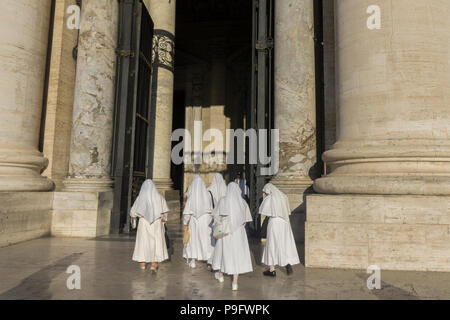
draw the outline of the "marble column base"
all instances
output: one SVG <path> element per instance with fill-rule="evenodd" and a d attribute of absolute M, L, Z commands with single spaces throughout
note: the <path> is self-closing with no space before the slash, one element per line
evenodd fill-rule
<path fill-rule="evenodd" d="M 113 191 L 113 180 L 110 178 L 67 178 L 63 181 L 64 187 L 63 191 L 70 191 L 74 192 L 78 191 L 83 192 L 108 192 Z"/>
<path fill-rule="evenodd" d="M 8 150 L 0 149 L 0 192 L 11 191 L 48 191 L 54 189 L 54 183 L 46 177 L 41 176 L 40 172 L 48 165 L 48 160 L 39 152 L 20 152 L 20 150 Z"/>
<path fill-rule="evenodd" d="M 55 192 L 53 202 L 51 236 L 78 237 L 94 237 L 106 235 L 110 234 L 110 220 L 113 203 L 113 191 L 108 192 Z"/>
<path fill-rule="evenodd" d="M 450 271 L 450 197 L 446 196 L 384 195 L 323 195 L 315 194 L 307 196 L 307 212 L 305 250 L 305 261 L 307 267 L 329 268 L 345 268 L 366 270 L 370 265 L 377 265 L 383 270 L 440 271 Z"/>
<path fill-rule="evenodd" d="M 333 174 L 316 180 L 314 183 L 314 190 L 319 193 L 334 194 L 375 194 L 382 195 L 386 194 L 399 195 L 434 195 L 439 196 L 450 195 L 450 176 L 428 175 L 382 175 L 378 176 L 374 175 L 356 175 L 342 176 Z"/>

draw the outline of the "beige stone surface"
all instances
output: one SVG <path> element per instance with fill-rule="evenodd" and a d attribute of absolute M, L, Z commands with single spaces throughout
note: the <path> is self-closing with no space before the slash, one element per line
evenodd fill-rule
<path fill-rule="evenodd" d="M 76 4 L 76 0 L 57 0 L 55 6 L 55 15 L 53 32 L 51 64 L 50 71 L 47 105 L 45 125 L 44 146 L 43 154 L 49 159 L 49 164 L 43 174 L 54 182 L 57 190 L 63 187 L 62 181 L 67 176 L 69 159 L 74 93 L 76 62 L 72 55 L 73 49 L 76 46 L 78 34 L 78 30 L 72 30 L 67 27 L 68 14 L 66 13 L 68 6 Z"/>
<path fill-rule="evenodd" d="M 157 72 L 157 92 L 151 93 L 156 96 L 156 105 L 151 107 L 156 108 L 156 116 L 154 136 L 153 180 L 161 192 L 172 188 L 172 181 L 170 177 L 171 159 L 171 150 L 170 145 L 172 132 L 173 98 L 174 76 L 173 71 L 154 65 L 153 72 Z M 175 35 L 175 26 L 176 0 L 171 1 L 149 1 L 145 2 L 154 23 L 154 29 L 169 33 Z M 170 47 L 164 49 L 170 51 Z M 152 41 L 156 42 L 156 38 Z"/>
<path fill-rule="evenodd" d="M 113 183 L 110 177 L 113 122 L 115 91 L 116 55 L 118 23 L 118 2 L 103 0 L 85 0 L 82 6 L 75 89 L 75 95 L 73 111 L 69 171 L 70 182 L 66 184 L 66 189 L 77 190 L 85 190 L 88 186 L 89 179 L 93 179 L 92 191 L 97 188 L 99 180 L 104 180 L 103 188 Z M 81 181 L 78 189 L 77 179 Z"/>
<path fill-rule="evenodd" d="M 48 162 L 38 150 L 39 136 L 47 50 L 50 9 L 50 0 L 37 1 L 17 0 L 4 0 L 0 12 L 0 112 L 1 116 L 0 129 L 0 191 L 38 191 L 49 190 L 53 188 L 53 183 L 39 174 Z"/>
<path fill-rule="evenodd" d="M 304 191 L 311 186 L 316 175 L 313 167 L 316 162 L 316 126 L 315 103 L 314 26 L 313 0 L 299 0 L 297 1 L 276 1 L 275 6 L 275 81 L 274 85 L 275 113 L 275 128 L 279 129 L 279 171 L 272 182 L 289 196 L 292 211 L 302 204 Z"/>
<path fill-rule="evenodd" d="M 315 180 L 314 189 L 320 193 L 450 195 L 450 143 L 449 134 L 450 112 L 448 105 L 450 97 L 450 64 L 449 59 L 450 47 L 442 44 L 450 42 L 450 21 L 447 14 L 450 9 L 450 2 L 437 0 L 423 1 L 397 1 L 381 0 L 377 2 L 381 9 L 382 24 L 380 29 L 370 30 L 365 23 L 369 16 L 366 11 L 371 1 L 340 0 L 335 2 L 336 7 L 337 101 L 339 106 L 338 123 L 338 140 L 329 151 L 324 153 L 323 158 L 333 171 L 324 178 Z"/>
<path fill-rule="evenodd" d="M 109 234 L 110 228 L 110 217 L 113 204 L 113 192 L 55 192 L 53 203 L 51 233 L 53 236 L 76 237 L 95 237 Z"/>
<path fill-rule="evenodd" d="M 305 257 L 306 267 L 366 269 L 371 265 L 377 265 L 383 270 L 449 271 L 450 271 L 450 197 L 403 195 L 405 196 L 387 195 L 309 195 L 307 199 L 307 217 L 306 228 Z"/>
<path fill-rule="evenodd" d="M 336 103 L 335 78 L 335 21 L 334 0 L 330 0 L 328 1 L 323 1 L 323 49 L 324 59 L 323 63 L 324 75 L 324 133 L 324 142 L 325 150 L 328 150 L 336 141 L 336 115 L 337 107 Z"/>
<path fill-rule="evenodd" d="M 50 212 L 52 204 L 53 192 L 0 192 L 0 247 L 6 246 L 20 242 L 36 238 L 50 234 L 51 226 L 51 216 Z"/>

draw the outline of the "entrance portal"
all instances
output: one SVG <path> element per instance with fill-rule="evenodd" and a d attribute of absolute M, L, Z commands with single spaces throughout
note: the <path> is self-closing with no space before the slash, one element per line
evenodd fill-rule
<path fill-rule="evenodd" d="M 212 129 L 219 130 L 225 138 L 227 129 L 271 128 L 273 122 L 271 96 L 272 40 L 272 1 L 224 0 L 177 1 L 176 28 L 175 91 L 178 92 L 174 100 L 174 129 L 180 128 L 180 118 L 184 118 L 184 128 L 190 132 L 192 138 L 190 150 L 194 150 L 194 122 L 201 122 L 202 132 Z M 227 182 L 235 180 L 237 172 L 242 172 L 250 188 L 253 210 L 258 203 L 256 190 L 257 184 L 261 190 L 265 181 L 256 175 L 257 167 L 241 163 L 227 164 L 226 160 L 221 164 L 207 162 L 208 145 L 214 141 L 202 141 L 203 161 L 199 164 L 184 164 L 181 189 L 185 193 L 195 174 L 200 174 L 208 186 L 215 172 L 221 173 Z M 224 138 L 222 150 L 215 150 L 214 156 L 221 152 L 225 160 L 229 152 Z M 172 164 L 172 172 L 180 172 L 179 168 Z M 181 96 L 185 101 L 180 101 Z"/>

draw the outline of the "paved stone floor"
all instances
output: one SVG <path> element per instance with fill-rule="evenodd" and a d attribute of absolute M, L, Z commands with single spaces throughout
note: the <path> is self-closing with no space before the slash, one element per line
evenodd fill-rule
<path fill-rule="evenodd" d="M 42 238 L 18 244 L 0 249 L 0 299 L 259 299 L 437 299 L 450 299 L 450 273 L 381 271 L 382 288 L 378 290 L 367 290 L 366 281 L 369 275 L 362 270 L 309 269 L 300 265 L 294 266 L 294 274 L 288 277 L 283 270 L 279 270 L 276 278 L 266 278 L 261 275 L 265 267 L 260 265 L 261 245 L 256 242 L 251 244 L 254 272 L 240 276 L 238 292 L 231 291 L 231 281 L 228 277 L 225 282 L 221 284 L 214 280 L 213 275 L 202 262 L 196 269 L 189 269 L 181 255 L 181 230 L 178 223 L 172 223 L 169 227 L 172 238 L 175 242 L 175 252 L 170 262 L 162 263 L 157 274 L 153 276 L 149 270 L 140 270 L 137 263 L 131 261 L 135 238 L 128 236 L 114 236 L 92 239 L 56 238 Z M 78 265 L 81 270 L 81 290 L 68 290 L 65 283 L 70 275 L 65 272 L 70 265 Z"/>

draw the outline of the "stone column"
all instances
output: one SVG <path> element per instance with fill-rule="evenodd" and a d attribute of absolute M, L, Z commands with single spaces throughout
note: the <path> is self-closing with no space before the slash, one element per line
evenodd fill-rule
<path fill-rule="evenodd" d="M 66 13 L 69 7 L 76 4 L 76 0 L 57 0 L 55 3 L 55 15 L 53 31 L 51 62 L 49 78 L 48 95 L 46 111 L 44 143 L 43 150 L 45 155 L 49 160 L 49 165 L 43 173 L 55 183 L 55 190 L 60 190 L 64 187 L 63 182 L 67 176 L 69 164 L 74 94 L 76 68 L 76 61 L 73 57 L 73 49 L 77 43 L 78 30 L 72 30 L 67 27 L 67 20 L 71 14 Z"/>
<path fill-rule="evenodd" d="M 68 177 L 64 182 L 66 191 L 111 191 L 113 182 L 110 175 L 114 104 L 115 92 L 116 54 L 118 23 L 118 2 L 103 0 L 84 0 L 82 4 L 82 14 L 78 51 L 72 131 L 70 152 L 69 173 Z"/>
<path fill-rule="evenodd" d="M 292 1 L 276 1 L 275 7 L 275 128 L 279 129 L 280 142 L 279 165 L 279 171 L 272 182 L 288 195 L 292 211 L 303 203 L 303 194 L 312 184 L 316 174 L 313 167 L 316 162 L 316 132 L 315 99 L 314 31 L 314 23 L 313 0 L 296 0 Z"/>
<path fill-rule="evenodd" d="M 2 2 L 0 13 L 0 156 L 0 191 L 44 191 L 53 189 L 53 183 L 39 174 L 47 165 L 48 161 L 38 149 L 39 136 L 46 62 L 51 1 L 6 0 Z"/>
<path fill-rule="evenodd" d="M 325 150 L 329 150 L 336 141 L 336 111 L 337 109 L 336 104 L 335 81 L 335 39 L 334 16 L 334 0 L 329 1 L 323 1 L 323 36 L 324 72 L 324 146 Z"/>
<path fill-rule="evenodd" d="M 314 189 L 320 193 L 307 197 L 307 212 L 305 256 L 306 267 L 349 268 L 365 269 L 375 264 L 383 270 L 450 271 L 450 216 L 449 205 L 450 183 L 450 142 L 449 135 L 450 109 L 448 104 L 450 100 L 450 21 L 448 17 L 450 2 L 438 0 L 419 1 L 363 0 L 339 0 L 335 2 L 336 34 L 336 65 L 338 117 L 337 142 L 322 157 L 331 169 L 331 173 L 315 181 Z M 368 28 L 372 22 L 369 16 L 377 14 L 378 8 L 381 19 L 380 28 Z M 375 10 L 367 12 L 369 7 L 376 4 Z"/>
<path fill-rule="evenodd" d="M 153 54 L 153 74 L 152 81 L 158 82 L 152 86 L 157 88 L 152 94 L 152 107 L 156 108 L 156 114 L 154 140 L 153 179 L 159 190 L 164 192 L 172 188 L 173 183 L 170 177 L 171 161 L 171 144 L 173 104 L 174 68 L 174 45 L 175 23 L 175 16 L 176 0 L 169 1 L 150 1 L 149 7 L 149 11 L 154 23 Z"/>
<path fill-rule="evenodd" d="M 73 111 L 69 169 L 68 177 L 63 181 L 65 187 L 63 192 L 55 192 L 54 197 L 52 216 L 52 235 L 59 236 L 71 236 L 92 237 L 110 234 L 110 219 L 113 201 L 112 180 L 110 175 L 115 91 L 116 59 L 116 51 L 118 34 L 118 1 L 102 0 L 83 0 L 82 5 L 76 74 L 75 93 Z"/>
<path fill-rule="evenodd" d="M 450 96 L 449 48 L 450 34 L 450 22 L 446 13 L 450 8 L 450 3 L 436 0 L 424 1 L 378 1 L 381 11 L 381 29 L 369 30 L 366 22 L 370 15 L 366 12 L 372 1 L 341 0 L 336 2 L 337 36 L 337 96 L 339 108 L 338 121 L 338 142 L 322 156 L 332 170 L 331 174 L 315 181 L 314 189 L 320 193 L 341 194 L 391 194 L 450 195 L 450 141 L 449 137 L 450 110 L 448 103 Z"/>

